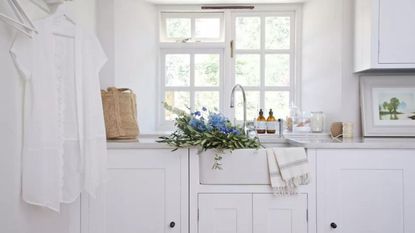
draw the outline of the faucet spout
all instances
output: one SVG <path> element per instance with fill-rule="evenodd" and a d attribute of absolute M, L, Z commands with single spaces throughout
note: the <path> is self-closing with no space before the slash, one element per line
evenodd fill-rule
<path fill-rule="evenodd" d="M 246 117 L 247 119 L 247 114 L 246 109 L 247 111 L 246 104 L 246 94 L 244 89 L 240 84 L 236 84 L 233 88 L 231 93 L 231 97 L 230 108 L 234 108 L 235 106 L 235 93 L 238 88 L 241 90 L 243 99 L 243 131 L 245 135 L 247 134 L 246 121 L 247 123 Z"/>

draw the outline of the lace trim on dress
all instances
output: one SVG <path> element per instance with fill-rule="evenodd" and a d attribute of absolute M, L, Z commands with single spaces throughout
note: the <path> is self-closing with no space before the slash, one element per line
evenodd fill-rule
<path fill-rule="evenodd" d="M 57 86 L 58 106 L 58 123 L 59 147 L 58 151 L 59 165 L 60 166 L 59 173 L 59 198 L 61 203 L 63 200 L 64 176 L 64 158 L 63 160 L 64 152 L 64 113 L 65 109 L 64 92 L 63 65 L 65 53 L 64 46 L 61 41 L 55 40 L 55 66 Z"/>

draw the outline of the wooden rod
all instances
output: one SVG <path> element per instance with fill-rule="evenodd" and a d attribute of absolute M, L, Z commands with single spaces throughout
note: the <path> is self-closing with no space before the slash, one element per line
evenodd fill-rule
<path fill-rule="evenodd" d="M 226 5 L 222 6 L 221 5 L 217 6 L 202 6 L 201 9 L 204 10 L 210 10 L 227 9 L 249 9 L 251 10 L 255 8 L 254 6 L 246 6 L 230 5 Z"/>

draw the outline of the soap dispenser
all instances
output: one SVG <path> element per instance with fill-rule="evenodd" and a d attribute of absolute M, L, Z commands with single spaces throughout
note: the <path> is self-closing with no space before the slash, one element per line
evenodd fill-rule
<path fill-rule="evenodd" d="M 275 117 L 274 118 L 272 109 L 270 109 L 268 118 L 267 119 L 266 125 L 267 127 L 267 134 L 275 134 L 276 132 L 277 125 L 277 121 Z"/>
<path fill-rule="evenodd" d="M 266 120 L 264 116 L 263 115 L 263 110 L 261 109 L 260 108 L 259 115 L 257 118 L 256 123 L 256 128 L 257 134 L 265 134 L 266 130 Z"/>

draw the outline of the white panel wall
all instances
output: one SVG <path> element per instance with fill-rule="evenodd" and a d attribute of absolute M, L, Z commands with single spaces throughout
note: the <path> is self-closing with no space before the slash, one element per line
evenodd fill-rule
<path fill-rule="evenodd" d="M 8 51 L 11 45 L 13 36 L 15 32 L 0 21 L 0 135 L 0 232 L 15 233 L 62 233 L 77 232 L 79 229 L 80 216 L 79 218 L 79 202 L 65 207 L 60 215 L 38 207 L 31 206 L 22 202 L 20 190 L 20 157 L 21 147 L 23 83 L 21 81 L 13 64 Z M 95 31 L 95 0 L 79 0 L 69 4 L 69 8 L 73 11 L 74 17 L 78 18 L 78 23 L 88 30 Z M 37 18 L 43 17 L 46 15 L 34 6 L 29 0 L 22 0 L 20 1 L 32 17 Z M 0 12 L 6 12 L 12 16 L 12 13 L 5 1 L 0 1 Z"/>

